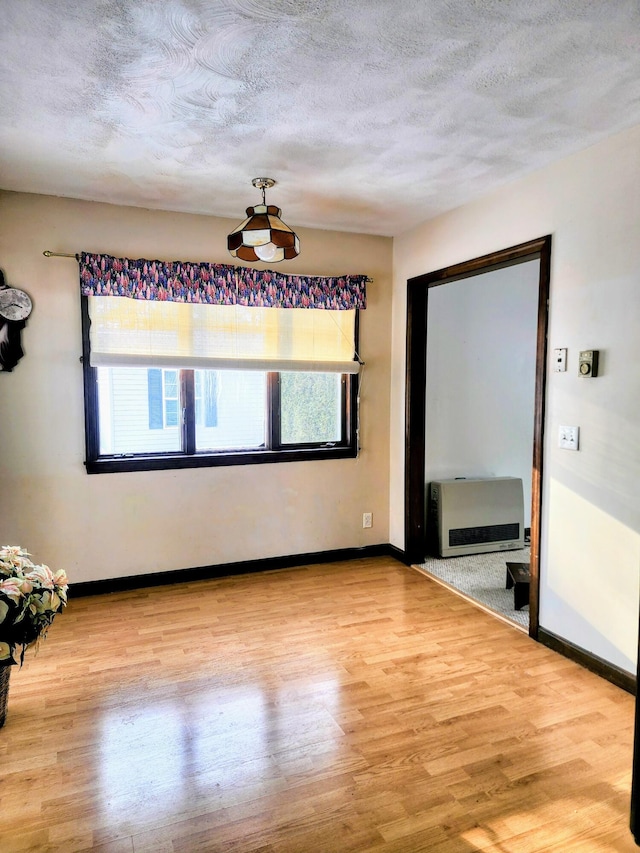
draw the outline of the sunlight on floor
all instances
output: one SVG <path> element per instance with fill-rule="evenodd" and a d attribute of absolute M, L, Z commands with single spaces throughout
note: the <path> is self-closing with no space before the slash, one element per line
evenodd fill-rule
<path fill-rule="evenodd" d="M 612 807 L 598 798 L 599 792 L 594 792 L 594 797 L 558 798 L 535 809 L 514 813 L 487 826 L 479 826 L 461 833 L 460 838 L 469 845 L 469 850 L 476 850 L 485 853 L 516 853 L 516 851 L 543 850 L 549 853 L 609 853 L 616 851 L 633 851 L 638 849 L 629 830 L 628 838 L 620 838 L 614 847 L 607 835 L 612 825 L 619 823 L 619 807 Z M 613 793 L 614 798 L 621 795 Z"/>

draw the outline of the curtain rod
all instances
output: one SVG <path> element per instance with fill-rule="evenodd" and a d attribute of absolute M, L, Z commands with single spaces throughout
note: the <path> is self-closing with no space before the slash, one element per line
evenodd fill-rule
<path fill-rule="evenodd" d="M 60 257 L 71 258 L 79 260 L 79 255 L 77 254 L 54 252 L 49 250 L 44 250 L 43 255 L 48 258 L 51 257 Z M 374 279 L 368 277 L 364 280 L 368 283 L 373 283 Z M 290 273 L 285 273 L 288 275 L 294 275 L 296 274 Z M 327 278 L 331 278 L 331 276 L 327 276 Z"/>

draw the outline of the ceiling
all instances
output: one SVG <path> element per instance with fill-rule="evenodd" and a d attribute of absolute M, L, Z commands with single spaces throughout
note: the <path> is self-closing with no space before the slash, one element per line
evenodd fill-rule
<path fill-rule="evenodd" d="M 261 200 L 250 179 L 266 175 L 278 181 L 266 201 L 281 207 L 287 224 L 392 236 L 640 121 L 640 5 L 633 0 L 238 0 L 0 0 L 0 188 L 243 219 L 244 208 Z"/>

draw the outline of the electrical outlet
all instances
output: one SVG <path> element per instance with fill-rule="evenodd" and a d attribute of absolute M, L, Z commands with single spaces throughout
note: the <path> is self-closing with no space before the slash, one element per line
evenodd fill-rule
<path fill-rule="evenodd" d="M 363 528 L 372 528 L 372 512 L 364 512 L 362 519 L 362 524 Z"/>
<path fill-rule="evenodd" d="M 559 433 L 558 444 L 559 448 L 577 451 L 579 448 L 579 427 L 575 426 L 559 426 Z"/>

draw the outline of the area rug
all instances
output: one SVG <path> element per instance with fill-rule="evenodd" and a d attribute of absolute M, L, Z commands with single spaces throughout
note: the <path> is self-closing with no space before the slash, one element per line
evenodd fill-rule
<path fill-rule="evenodd" d="M 528 605 L 517 612 L 514 608 L 514 598 L 513 589 L 506 590 L 506 562 L 530 562 L 530 547 L 520 550 L 495 552 L 450 558 L 426 558 L 424 563 L 415 565 L 419 570 L 437 579 L 487 608 L 505 617 L 516 624 L 528 630 L 529 624 L 529 610 Z"/>

